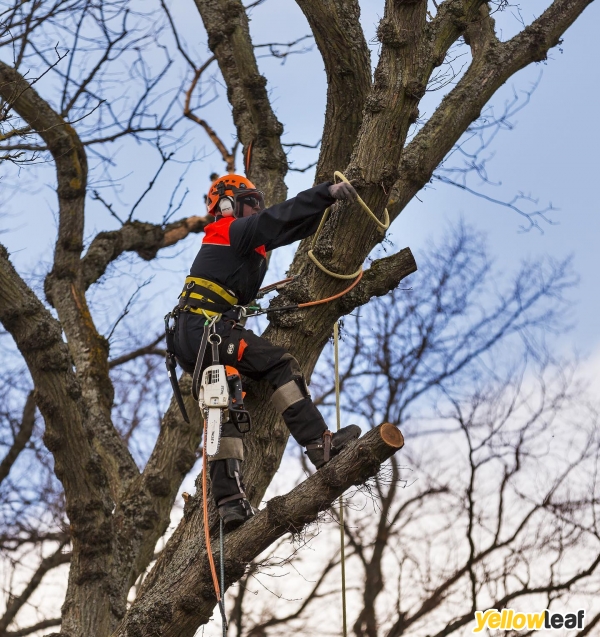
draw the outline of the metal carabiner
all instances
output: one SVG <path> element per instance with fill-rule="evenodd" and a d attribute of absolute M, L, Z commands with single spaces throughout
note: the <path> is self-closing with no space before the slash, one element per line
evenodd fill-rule
<path fill-rule="evenodd" d="M 247 309 L 245 306 L 239 305 L 234 305 L 233 307 L 237 312 L 237 321 L 235 322 L 239 322 L 243 320 L 247 317 Z"/>

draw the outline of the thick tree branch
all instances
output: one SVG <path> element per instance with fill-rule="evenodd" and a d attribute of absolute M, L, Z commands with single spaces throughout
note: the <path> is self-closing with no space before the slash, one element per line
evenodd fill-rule
<path fill-rule="evenodd" d="M 57 310 L 82 386 L 83 393 L 96 434 L 94 444 L 102 459 L 115 496 L 138 472 L 136 465 L 111 422 L 113 391 L 108 372 L 108 344 L 95 328 L 85 295 L 85 288 L 82 283 L 80 255 L 83 247 L 84 207 L 87 180 L 87 157 L 76 131 L 63 120 L 17 71 L 0 61 L 0 95 L 13 103 L 16 111 L 43 139 L 54 158 L 58 185 L 59 223 L 53 269 L 46 278 L 45 287 L 47 297 Z"/>
<path fill-rule="evenodd" d="M 453 90 L 443 99 L 441 104 L 403 153 L 400 166 L 400 177 L 394 186 L 388 205 L 392 218 L 396 217 L 414 196 L 430 179 L 435 169 L 458 141 L 470 124 L 478 118 L 483 108 L 497 90 L 515 73 L 531 63 L 544 60 L 550 48 L 557 45 L 566 30 L 593 0 L 556 0 L 543 14 L 510 41 L 502 43 L 495 37 L 491 18 L 480 15 L 467 32 L 467 39 L 471 45 L 474 56 L 472 64 Z"/>
<path fill-rule="evenodd" d="M 341 298 L 339 302 L 339 309 L 340 315 L 347 315 L 356 308 L 369 302 L 373 297 L 384 296 L 397 287 L 404 278 L 417 271 L 417 265 L 410 249 L 406 248 L 388 257 L 376 260 L 372 263 L 370 268 L 366 270 L 359 285 L 349 293 Z"/>
<path fill-rule="evenodd" d="M 418 118 L 418 105 L 425 93 L 428 82 L 435 67 L 442 63 L 448 49 L 464 31 L 468 24 L 477 18 L 482 0 L 446 0 L 433 23 L 426 23 L 427 1 L 399 2 L 388 0 L 383 17 L 378 28 L 378 37 L 382 44 L 381 55 L 374 76 L 374 84 L 365 105 L 365 112 L 350 164 L 346 170 L 346 176 L 356 181 L 361 196 L 380 219 L 387 204 L 390 191 L 398 177 L 398 167 L 410 125 Z M 382 240 L 382 234 L 365 214 L 353 214 L 352 223 L 347 222 L 348 206 L 339 206 L 331 217 L 322 241 L 327 250 L 324 256 L 329 258 L 333 271 L 343 271 L 357 267 L 376 244 Z M 354 244 L 353 258 L 349 261 L 342 246 Z M 329 248 L 326 243 L 330 236 L 335 236 L 336 243 Z"/>
<path fill-rule="evenodd" d="M 242 576 L 248 564 L 278 538 L 288 533 L 297 533 L 317 518 L 319 513 L 327 509 L 339 495 L 354 484 L 362 483 L 377 473 L 382 463 L 403 446 L 403 437 L 395 426 L 387 423 L 370 431 L 346 451 L 286 495 L 273 498 L 261 512 L 237 531 L 228 535 L 225 541 L 226 586 L 230 586 Z M 182 541 L 174 535 L 158 561 L 171 560 L 169 572 L 158 569 L 164 575 L 158 580 L 149 576 L 124 620 L 113 637 L 125 637 L 133 632 L 140 637 L 149 637 L 153 634 L 160 634 L 164 637 L 191 637 L 199 625 L 209 621 L 215 602 L 205 549 L 197 540 L 202 522 L 202 508 L 198 499 L 194 498 L 186 508 L 184 523 L 189 544 L 186 559 L 173 568 L 173 554 L 168 545 Z"/>
<path fill-rule="evenodd" d="M 101 232 L 94 238 L 82 260 L 82 276 L 86 290 L 103 275 L 110 264 L 125 252 L 136 252 L 142 259 L 151 260 L 156 257 L 158 251 L 162 248 L 174 245 L 191 234 L 203 232 L 206 225 L 212 221 L 212 217 L 204 216 L 192 216 L 169 224 L 164 226 L 136 221 L 126 223 L 117 231 Z"/>
<path fill-rule="evenodd" d="M 315 184 L 332 179 L 334 171 L 340 169 L 349 163 L 355 140 L 362 121 L 364 105 L 371 86 L 370 54 L 359 19 L 360 15 L 360 7 L 357 0 L 336 0 L 328 2 L 315 2 L 311 0 L 296 0 L 308 21 L 324 62 L 327 79 L 327 104 L 321 150 L 316 173 Z"/>
<path fill-rule="evenodd" d="M 243 145 L 244 157 L 250 158 L 247 174 L 264 192 L 267 205 L 285 200 L 287 191 L 284 180 L 287 169 L 287 160 L 280 141 L 283 127 L 274 114 L 266 89 L 266 79 L 259 72 L 249 31 L 247 14 L 240 0 L 194 0 L 208 34 L 208 45 L 217 60 L 227 87 L 238 138 Z"/>
<path fill-rule="evenodd" d="M 112 534 L 112 513 L 113 503 L 107 485 L 107 477 L 99 456 L 93 449 L 94 430 L 86 418 L 86 410 L 83 404 L 81 386 L 72 370 L 72 361 L 67 346 L 63 341 L 61 327 L 17 274 L 9 260 L 7 251 L 0 246 L 0 321 L 13 338 L 30 371 L 35 387 L 35 400 L 44 418 L 46 428 L 44 442 L 53 455 L 56 475 L 63 484 L 67 502 L 66 510 L 70 520 L 73 551 L 70 573 L 70 583 L 77 585 L 82 600 L 94 599 L 97 613 L 105 615 L 107 621 L 111 615 L 111 604 L 109 591 L 98 589 L 95 580 L 105 578 L 109 570 Z"/>
<path fill-rule="evenodd" d="M 36 406 L 33 392 L 30 392 L 26 401 L 24 408 L 20 427 L 11 447 L 6 455 L 0 463 L 0 484 L 8 475 L 12 466 L 30 439 L 32 434 L 35 422 L 35 414 Z"/>

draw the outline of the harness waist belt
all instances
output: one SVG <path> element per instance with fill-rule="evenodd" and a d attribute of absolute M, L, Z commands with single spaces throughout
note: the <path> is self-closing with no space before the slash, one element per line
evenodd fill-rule
<path fill-rule="evenodd" d="M 178 305 L 181 310 L 205 315 L 210 317 L 227 311 L 237 304 L 238 299 L 231 291 L 212 281 L 202 278 L 188 276 L 185 280 L 185 285 L 179 297 Z"/>

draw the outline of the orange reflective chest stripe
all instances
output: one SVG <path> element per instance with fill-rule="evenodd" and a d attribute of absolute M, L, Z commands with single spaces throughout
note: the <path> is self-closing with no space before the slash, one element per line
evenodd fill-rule
<path fill-rule="evenodd" d="M 215 245 L 230 246 L 230 235 L 229 237 L 230 226 L 236 219 L 233 217 L 225 217 L 205 226 L 205 235 L 202 241 L 202 245 Z M 255 248 L 255 251 L 265 258 L 266 256 L 266 249 L 264 245 Z"/>

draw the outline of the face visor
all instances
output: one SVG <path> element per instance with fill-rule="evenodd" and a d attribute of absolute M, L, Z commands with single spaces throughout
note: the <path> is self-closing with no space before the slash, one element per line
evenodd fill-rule
<path fill-rule="evenodd" d="M 263 193 L 257 190 L 238 190 L 234 198 L 234 214 L 236 218 L 252 216 L 265 208 Z"/>

